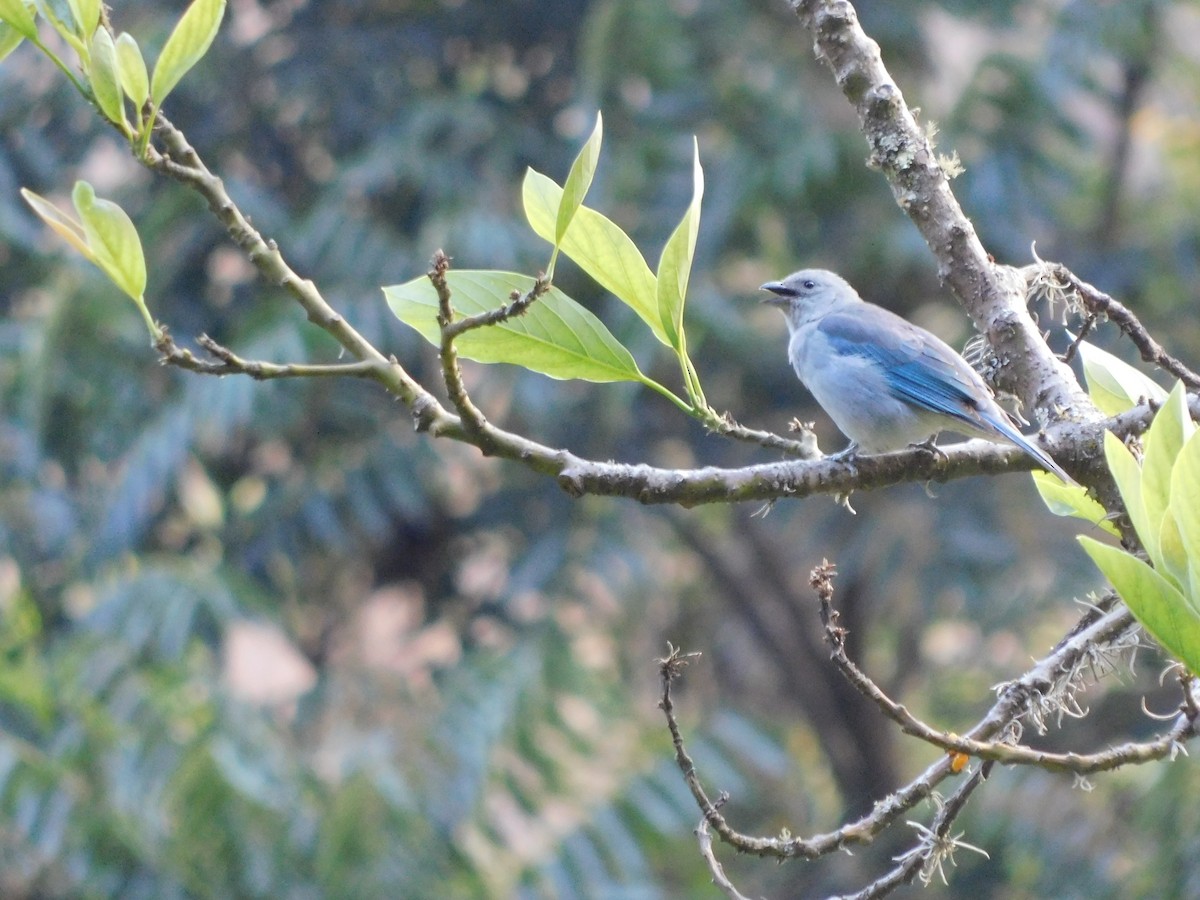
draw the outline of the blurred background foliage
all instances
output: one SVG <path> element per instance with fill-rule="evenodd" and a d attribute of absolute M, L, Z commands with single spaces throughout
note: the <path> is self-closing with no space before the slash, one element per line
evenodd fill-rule
<path fill-rule="evenodd" d="M 148 247 L 151 310 L 184 342 L 205 331 L 249 359 L 334 361 L 337 349 L 274 287 L 260 283 L 193 194 L 143 173 L 48 63 L 26 46 L 0 66 L 0 893 L 7 897 L 676 897 L 714 894 L 691 834 L 698 817 L 671 759 L 653 662 L 669 641 L 704 654 L 680 687 L 681 719 L 707 784 L 733 794 L 726 813 L 745 832 L 827 831 L 934 760 L 931 750 L 899 739 L 826 666 L 806 572 L 829 556 L 856 654 L 893 694 L 949 731 L 969 727 L 1001 681 L 1017 676 L 1069 627 L 1097 576 L 1021 475 L 855 496 L 856 517 L 821 498 L 772 508 L 646 509 L 615 500 L 569 501 L 550 480 L 414 434 L 407 414 L 371 384 L 204 379 L 156 366 L 140 318 L 101 277 L 61 250 L 19 202 L 18 186 L 61 197 L 82 176 L 130 210 Z M 938 286 L 929 255 L 866 158 L 853 115 L 785 4 L 771 0 L 347 0 L 231 0 L 225 28 L 207 58 L 170 98 L 168 111 L 260 227 L 359 329 L 431 386 L 438 380 L 430 349 L 389 315 L 378 286 L 414 278 L 440 246 L 461 266 L 538 271 L 549 253 L 522 223 L 518 182 L 529 164 L 561 180 L 599 107 L 605 113 L 606 145 L 591 201 L 630 231 L 653 261 L 690 196 L 691 134 L 698 134 L 707 185 L 688 331 L 710 401 L 749 425 L 783 431 L 789 418 L 817 419 L 823 447 L 840 444 L 786 367 L 783 322 L 754 303 L 757 284 L 807 264 L 838 268 L 869 298 L 902 311 L 961 346 L 969 324 Z M 967 168 L 954 187 L 989 249 L 1003 262 L 1029 263 L 1031 245 L 1131 304 L 1177 355 L 1196 358 L 1200 183 L 1196 4 L 875 0 L 857 7 L 907 96 Z M 1186 759 L 1095 779 L 1092 791 L 1044 773 L 997 771 L 962 823 L 991 859 L 960 853 L 948 896 L 1164 897 L 1200 894 L 1194 770 Z M 710 437 L 649 391 L 554 382 L 502 367 L 467 367 L 470 388 L 494 421 L 581 454 L 666 465 L 751 464 L 774 456 Z M 1088 696 L 1090 715 L 1036 741 L 1085 749 L 1149 733 L 1162 660 L 1148 652 Z M 733 881 L 749 895 L 806 896 L 859 886 L 885 870 L 913 836 L 895 833 L 853 856 L 784 866 L 726 859 Z M 607 320 L 652 376 L 673 385 L 674 367 L 626 310 L 565 265 L 558 282 Z M 115 4 L 113 21 L 155 51 L 182 4 Z"/>

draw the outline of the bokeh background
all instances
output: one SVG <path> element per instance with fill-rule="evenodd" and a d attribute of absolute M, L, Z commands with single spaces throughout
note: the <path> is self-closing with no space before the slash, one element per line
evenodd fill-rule
<path fill-rule="evenodd" d="M 334 361 L 337 348 L 279 290 L 260 282 L 194 194 L 143 172 L 45 60 L 26 46 L 0 64 L 0 887 L 3 897 L 699 897 L 715 895 L 691 832 L 699 818 L 671 758 L 653 661 L 671 642 L 703 653 L 678 690 L 681 723 L 707 785 L 733 794 L 725 813 L 743 832 L 826 832 L 931 763 L 937 754 L 900 738 L 827 667 L 806 573 L 825 556 L 839 564 L 838 594 L 857 658 L 898 698 L 945 729 L 962 730 L 1074 621 L 1099 579 L 1073 541 L 1074 528 L 1048 516 L 1023 474 L 855 495 L 856 517 L 826 499 L 684 510 L 565 495 L 547 478 L 414 433 L 407 412 L 370 383 L 213 380 L 158 367 L 139 316 L 100 275 L 64 251 L 19 201 L 19 186 L 61 198 L 81 176 L 132 213 L 148 250 L 151 310 L 184 343 L 205 331 L 249 359 Z M 590 201 L 632 233 L 652 263 L 690 197 L 692 136 L 697 134 L 708 184 L 688 311 L 689 340 L 711 402 L 748 425 L 784 432 L 791 417 L 816 420 L 824 449 L 842 445 L 787 368 L 783 320 L 755 303 L 756 285 L 806 264 L 838 268 L 865 294 L 963 345 L 969 323 L 938 284 L 929 254 L 866 157 L 853 114 L 782 0 L 345 0 L 233 0 L 212 52 L 170 98 L 168 111 L 254 221 L 353 324 L 430 386 L 438 383 L 432 351 L 389 314 L 378 287 L 418 276 L 440 246 L 462 267 L 538 271 L 549 251 L 522 223 L 519 182 L 527 165 L 561 180 L 600 108 L 607 139 Z M 1176 355 L 1196 359 L 1200 200 L 1200 11 L 1193 2 L 871 2 L 857 8 L 907 97 L 966 167 L 953 186 L 991 253 L 1008 263 L 1054 258 L 1130 304 Z M 1030 771 L 996 771 L 960 824 L 991 859 L 960 852 L 947 897 L 1180 897 L 1200 895 L 1196 767 L 1184 758 L 1079 783 Z M 584 455 L 675 466 L 769 462 L 773 453 L 709 436 L 659 397 L 632 387 L 555 382 L 510 368 L 467 366 L 468 386 L 493 421 Z M 1167 711 L 1175 701 L 1157 686 L 1163 659 L 1147 650 L 1087 695 L 1087 716 L 1033 739 L 1049 747 L 1093 749 L 1154 730 L 1139 704 Z M 852 856 L 783 865 L 722 855 L 734 882 L 749 896 L 811 896 L 858 887 L 885 871 L 916 835 L 904 828 Z M 677 373 L 636 319 L 565 263 L 558 284 L 600 314 L 653 377 L 674 385 Z M 114 4 L 113 20 L 154 56 L 183 3 Z M 1129 358 L 1103 326 L 1095 341 Z M 1057 311 L 1039 311 L 1063 342 Z"/>

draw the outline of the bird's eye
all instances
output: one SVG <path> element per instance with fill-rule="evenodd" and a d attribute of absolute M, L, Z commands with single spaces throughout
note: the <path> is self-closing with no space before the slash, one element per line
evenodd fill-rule
<path fill-rule="evenodd" d="M 810 290 L 815 288 L 817 286 L 813 280 L 805 280 L 803 283 L 803 287 Z"/>

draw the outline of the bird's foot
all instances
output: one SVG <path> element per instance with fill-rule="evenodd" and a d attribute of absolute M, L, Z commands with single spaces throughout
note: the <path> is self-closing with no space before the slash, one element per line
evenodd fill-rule
<path fill-rule="evenodd" d="M 944 462 L 948 461 L 949 457 L 935 442 L 937 436 L 935 433 L 925 440 L 920 442 L 914 442 L 908 445 L 912 449 L 921 450 Z"/>
<path fill-rule="evenodd" d="M 825 458 L 832 461 L 844 461 L 851 462 L 858 454 L 860 445 L 856 442 L 851 442 L 848 446 L 841 451 L 826 456 Z"/>

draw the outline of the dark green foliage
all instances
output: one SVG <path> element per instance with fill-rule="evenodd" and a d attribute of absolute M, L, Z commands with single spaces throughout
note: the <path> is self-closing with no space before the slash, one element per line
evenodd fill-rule
<path fill-rule="evenodd" d="M 547 479 L 414 434 L 407 413 L 370 383 L 199 378 L 158 367 L 134 308 L 90 268 L 58 253 L 17 195 L 21 186 L 61 198 L 77 176 L 91 178 L 130 212 L 147 247 L 149 308 L 184 345 L 205 332 L 250 360 L 336 362 L 337 350 L 275 287 L 259 282 L 194 195 L 140 170 L 45 62 L 25 46 L 0 64 L 0 887 L 3 897 L 676 897 L 713 891 L 690 832 L 700 817 L 678 773 L 657 708 L 655 658 L 668 640 L 703 653 L 676 696 L 691 748 L 709 788 L 734 794 L 726 813 L 746 832 L 825 831 L 930 761 L 901 741 L 825 667 L 805 575 L 824 555 L 836 559 L 853 652 L 902 700 L 951 730 L 973 722 L 998 681 L 1016 676 L 1068 628 L 1091 577 L 1087 561 L 1018 477 L 856 497 L 857 519 L 818 499 L 750 519 L 750 509 L 650 513 L 610 501 L 570 501 Z M 959 344 L 968 327 L 937 289 L 928 253 L 875 172 L 848 108 L 784 3 L 652 0 L 358 2 L 234 9 L 206 58 L 173 91 L 165 107 L 255 223 L 362 333 L 429 385 L 438 383 L 435 357 L 388 309 L 378 288 L 418 277 L 441 246 L 461 269 L 500 268 L 536 275 L 549 249 L 523 222 L 520 182 L 528 165 L 561 181 L 601 107 L 606 141 L 589 204 L 607 212 L 654 261 L 692 196 L 692 134 L 698 134 L 707 187 L 687 310 L 688 344 L 712 404 L 750 425 L 784 431 L 790 417 L 814 418 L 785 363 L 781 322 L 755 307 L 754 287 L 803 263 L 838 267 L 873 301 L 937 319 L 938 333 Z M 1196 278 L 1196 156 L 1189 134 L 1147 99 L 1163 95 L 1194 111 L 1195 75 L 1169 27 L 1176 5 L 963 3 L 860 3 L 860 13 L 905 92 L 967 169 L 953 185 L 990 249 L 1007 262 L 1027 261 L 1030 242 L 1171 327 L 1172 352 L 1195 355 L 1200 333 L 1185 304 Z M 965 825 L 992 860 L 960 855 L 952 891 L 975 896 L 1184 896 L 1195 893 L 1194 774 L 1185 761 L 1098 782 L 1085 798 L 1063 780 L 1029 775 L 987 795 Z M 717 440 L 644 387 L 554 382 L 504 367 L 467 368 L 469 386 L 484 412 L 513 429 L 585 455 L 670 465 L 762 462 L 765 452 Z M 907 846 L 899 843 L 812 865 L 727 861 L 736 884 L 749 895 L 799 896 L 860 886 Z M 634 314 L 560 259 L 555 282 L 600 317 L 652 378 L 682 393 L 678 371 Z M 285 639 L 299 684 L 263 701 L 233 670 L 234 636 L 249 625 Z M 1112 706 L 1044 740 L 1089 749 L 1144 728 L 1137 698 L 1154 691 L 1157 662 L 1145 662 Z M 179 14 L 178 4 L 115 4 L 112 18 L 154 58 Z M 1116 149 L 1141 113 L 1161 126 L 1157 169 Z M 966 33 L 980 50 L 946 69 L 943 42 Z M 1095 848 L 1128 848 L 1117 867 Z"/>

